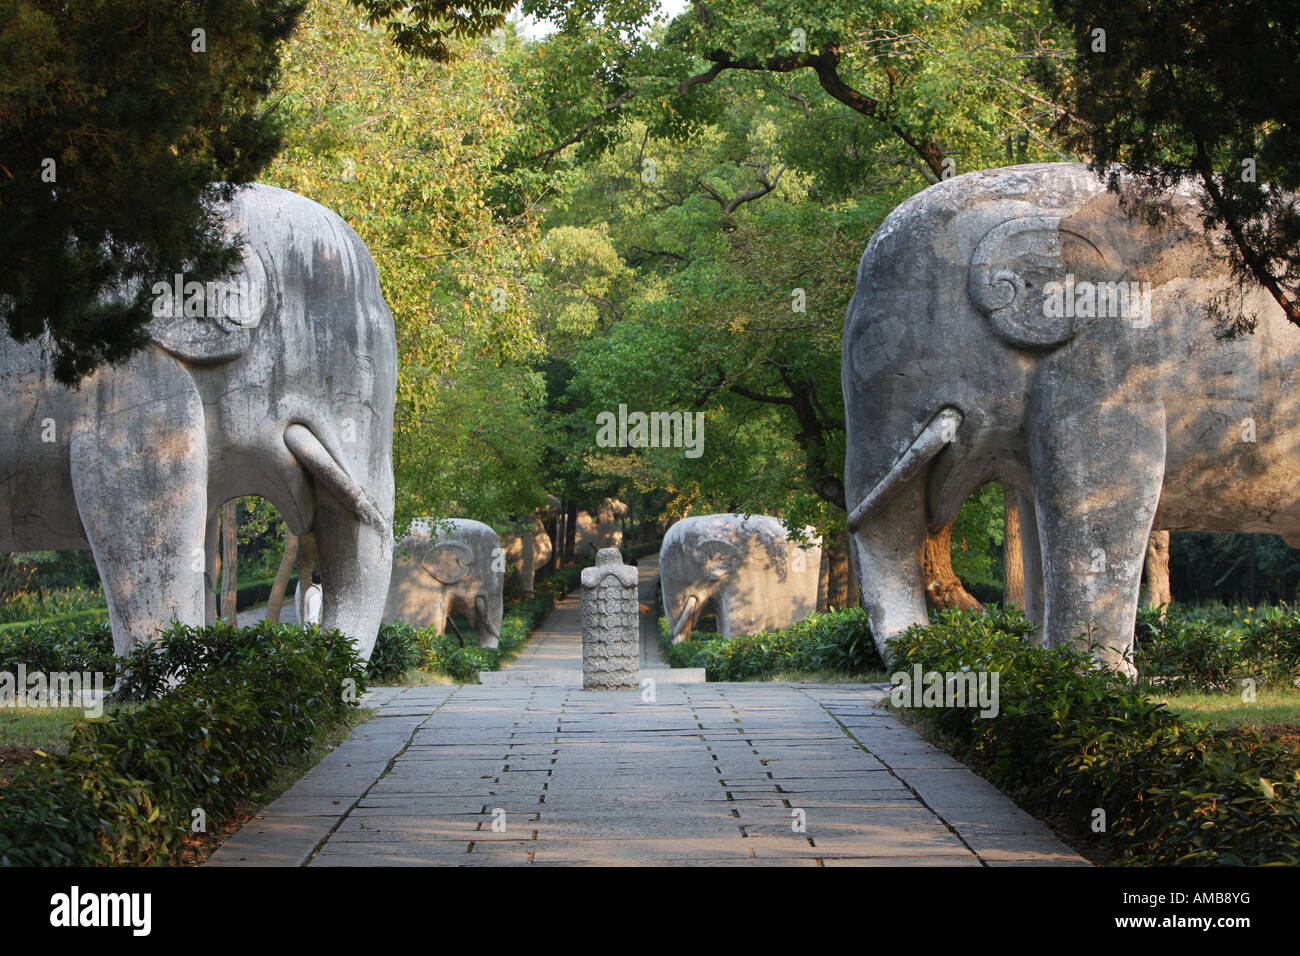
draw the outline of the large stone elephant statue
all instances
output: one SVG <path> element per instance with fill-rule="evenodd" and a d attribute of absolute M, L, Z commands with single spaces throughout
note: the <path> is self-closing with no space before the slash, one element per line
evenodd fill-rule
<path fill-rule="evenodd" d="M 577 512 L 574 555 L 579 560 L 593 560 L 600 550 L 607 548 L 621 548 L 623 543 L 622 518 L 629 513 L 627 504 L 617 499 L 606 498 L 594 515 L 586 511 Z"/>
<path fill-rule="evenodd" d="M 503 588 L 505 577 L 505 555 L 496 532 L 488 525 L 469 519 L 425 519 L 413 521 L 409 535 L 396 547 L 384 621 L 400 620 L 418 627 L 430 627 L 443 634 L 449 614 L 462 612 L 477 630 L 479 647 L 498 647 L 503 619 Z"/>
<path fill-rule="evenodd" d="M 816 609 L 821 555 L 821 538 L 812 538 L 806 547 L 791 538 L 785 525 L 777 518 L 761 515 L 717 514 L 684 518 L 670 526 L 660 546 L 659 569 L 665 610 L 674 644 L 687 640 L 706 608 L 715 611 L 721 633 L 725 638 L 776 629 L 805 618 Z"/>
<path fill-rule="evenodd" d="M 1190 190 L 1165 194 L 1167 217 L 1159 227 L 1129 215 L 1093 172 L 1078 164 L 1038 164 L 971 173 L 934 185 L 900 205 L 876 231 L 862 259 L 843 339 L 842 376 L 847 418 L 846 491 L 863 599 L 878 648 L 911 625 L 927 621 L 920 561 L 928 528 L 946 525 L 977 486 L 994 478 L 1016 490 L 1021 521 L 1026 593 L 1048 647 L 1088 638 L 1104 663 L 1131 675 L 1133 630 L 1145 549 L 1152 528 L 1276 533 L 1300 543 L 1300 500 L 1297 490 L 1300 335 L 1265 290 L 1235 285 L 1216 247 L 1223 237 L 1203 231 L 1198 200 Z M 1222 339 L 1223 324 L 1253 314 L 1259 321 L 1254 334 Z"/>
<path fill-rule="evenodd" d="M 533 598 L 536 573 L 550 561 L 553 553 L 553 545 L 542 520 L 537 514 L 517 523 L 514 533 L 506 537 L 503 542 L 506 560 L 515 567 L 510 579 L 511 583 L 522 591 L 525 598 Z"/>
<path fill-rule="evenodd" d="M 340 217 L 302 196 L 264 185 L 240 189 L 225 210 L 228 229 L 246 239 L 241 270 L 233 279 L 176 290 L 171 276 L 154 286 L 153 343 L 122 365 L 100 369 L 75 389 L 56 384 L 43 343 L 0 341 L 0 550 L 91 548 L 103 583 L 118 654 L 172 622 L 203 625 L 210 570 L 205 537 L 224 501 L 257 494 L 274 504 L 294 534 L 316 533 L 323 590 L 322 625 L 344 631 L 368 659 L 380 624 L 391 564 L 394 495 L 391 450 L 397 366 L 394 326 L 372 259 L 362 241 Z"/>

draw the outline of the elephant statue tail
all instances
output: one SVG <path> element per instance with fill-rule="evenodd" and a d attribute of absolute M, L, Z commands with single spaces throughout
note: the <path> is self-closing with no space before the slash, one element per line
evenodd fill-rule
<path fill-rule="evenodd" d="M 881 507 L 899 489 L 921 472 L 946 445 L 954 440 L 963 419 L 962 412 L 951 406 L 946 406 L 936 413 L 917 437 L 897 460 L 885 476 L 852 511 L 848 517 L 847 526 L 850 533 L 855 532 L 865 519 Z"/>

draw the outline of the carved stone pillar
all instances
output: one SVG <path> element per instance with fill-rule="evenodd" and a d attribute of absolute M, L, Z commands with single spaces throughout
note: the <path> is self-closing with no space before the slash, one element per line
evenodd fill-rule
<path fill-rule="evenodd" d="M 606 548 L 598 552 L 595 566 L 582 570 L 582 576 L 583 689 L 639 688 L 640 642 L 639 612 L 637 595 L 638 568 L 624 565 L 618 548 Z"/>

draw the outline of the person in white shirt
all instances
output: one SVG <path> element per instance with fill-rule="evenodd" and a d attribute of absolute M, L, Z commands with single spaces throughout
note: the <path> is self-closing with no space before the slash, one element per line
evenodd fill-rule
<path fill-rule="evenodd" d="M 305 593 L 303 599 L 304 616 L 303 625 L 320 625 L 322 594 L 320 586 L 320 571 L 313 571 L 311 577 L 312 583 Z"/>

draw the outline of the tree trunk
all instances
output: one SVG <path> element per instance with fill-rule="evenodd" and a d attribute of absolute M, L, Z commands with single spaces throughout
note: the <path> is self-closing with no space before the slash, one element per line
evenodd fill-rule
<path fill-rule="evenodd" d="M 565 559 L 567 564 L 572 564 L 576 562 L 576 533 L 578 521 L 578 506 L 576 502 L 568 502 L 566 512 L 565 537 Z"/>
<path fill-rule="evenodd" d="M 1147 601 L 1148 606 L 1159 607 L 1168 605 L 1172 601 L 1169 574 L 1170 531 L 1165 530 L 1155 530 L 1151 534 L 1146 555 Z"/>
<path fill-rule="evenodd" d="M 1026 605 L 1023 554 L 1019 512 L 1016 491 L 1009 487 L 1004 487 L 1004 587 L 1003 606 L 1016 606 L 1024 611 Z"/>
<path fill-rule="evenodd" d="M 295 593 L 295 606 L 300 623 L 303 619 L 303 609 L 301 597 L 306 588 L 310 586 L 312 572 L 318 569 L 318 552 L 314 533 L 309 533 L 300 537 L 298 541 L 298 587 Z"/>
<path fill-rule="evenodd" d="M 284 549 L 269 598 L 266 619 L 269 623 L 278 623 L 287 587 L 299 549 L 299 538 L 286 529 L 286 536 Z"/>
<path fill-rule="evenodd" d="M 827 537 L 823 545 L 818 597 L 819 609 L 835 608 L 840 609 L 856 606 L 859 602 L 857 595 L 857 583 L 851 571 L 849 555 L 850 538 L 846 531 Z"/>
<path fill-rule="evenodd" d="M 233 625 L 238 627 L 237 610 L 237 500 L 230 500 L 223 505 L 221 515 L 221 616 Z"/>
<path fill-rule="evenodd" d="M 828 607 L 830 549 L 825 542 L 822 549 L 820 561 L 817 594 L 815 607 L 817 612 L 825 612 Z"/>
<path fill-rule="evenodd" d="M 929 534 L 924 550 L 923 565 L 927 602 L 936 609 L 953 607 L 965 610 L 984 610 L 980 602 L 967 592 L 953 570 L 951 562 L 951 524 Z"/>
<path fill-rule="evenodd" d="M 563 520 L 561 514 L 555 514 L 551 519 L 550 535 L 552 543 L 552 555 L 550 559 L 551 569 L 557 569 L 562 566 L 562 558 L 563 542 L 562 538 Z"/>

